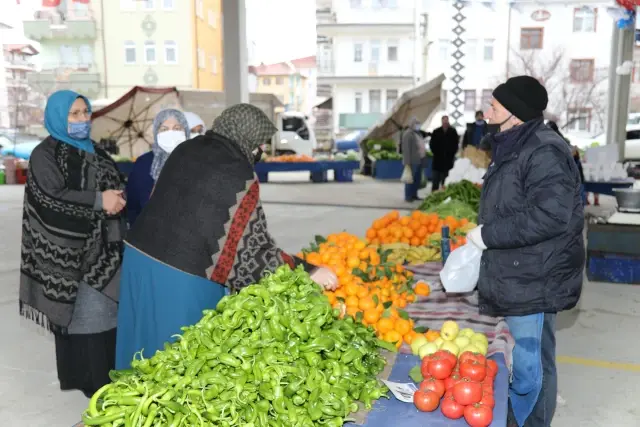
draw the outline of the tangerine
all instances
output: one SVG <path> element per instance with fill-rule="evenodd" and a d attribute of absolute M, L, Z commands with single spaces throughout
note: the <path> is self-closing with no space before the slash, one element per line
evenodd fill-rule
<path fill-rule="evenodd" d="M 381 318 L 377 323 L 377 330 L 380 334 L 384 334 L 394 329 L 394 322 L 392 318 Z"/>

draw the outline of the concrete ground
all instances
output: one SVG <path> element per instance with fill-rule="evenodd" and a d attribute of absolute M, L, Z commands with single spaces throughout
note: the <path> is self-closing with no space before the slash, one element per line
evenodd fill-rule
<path fill-rule="evenodd" d="M 640 345 L 637 340 L 637 329 L 640 322 L 640 287 L 588 282 L 586 278 L 582 298 L 577 309 L 561 314 L 558 319 L 557 347 L 560 396 L 563 402 L 558 407 L 553 425 L 559 427 L 640 427 Z M 17 305 L 22 186 L 0 186 L 0 328 L 3 332 L 3 342 L 0 346 L 0 427 L 69 427 L 79 420 L 80 413 L 86 408 L 87 400 L 80 392 L 61 392 L 58 387 L 52 339 L 19 318 Z M 303 174 L 273 174 L 274 182 L 260 187 L 271 231 L 283 249 L 294 252 L 308 243 L 314 235 L 345 230 L 362 235 L 371 222 L 390 208 L 411 208 L 403 201 L 402 186 L 397 183 L 381 183 L 362 178 L 351 184 L 338 183 L 310 184 Z"/>

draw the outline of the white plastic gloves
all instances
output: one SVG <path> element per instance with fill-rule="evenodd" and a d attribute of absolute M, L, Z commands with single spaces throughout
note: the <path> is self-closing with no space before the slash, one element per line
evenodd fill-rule
<path fill-rule="evenodd" d="M 332 271 L 328 269 L 323 267 L 319 267 L 310 275 L 311 279 L 322 286 L 327 290 L 335 290 L 338 284 L 338 279 L 336 275 Z"/>
<path fill-rule="evenodd" d="M 476 246 L 482 250 L 486 250 L 488 248 L 487 247 L 483 241 L 481 231 L 483 225 L 480 225 L 473 229 L 468 232 L 466 236 L 468 240 L 475 244 Z"/>

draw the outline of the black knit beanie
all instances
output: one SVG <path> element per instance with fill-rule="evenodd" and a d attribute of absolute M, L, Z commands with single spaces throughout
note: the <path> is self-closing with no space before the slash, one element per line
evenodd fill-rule
<path fill-rule="evenodd" d="M 548 103 L 548 95 L 546 90 L 542 84 L 536 79 L 530 76 L 517 76 L 508 79 L 506 82 L 497 86 L 493 92 L 493 97 L 511 113 L 521 121 L 526 122 L 543 116 L 543 112 L 546 108 Z"/>

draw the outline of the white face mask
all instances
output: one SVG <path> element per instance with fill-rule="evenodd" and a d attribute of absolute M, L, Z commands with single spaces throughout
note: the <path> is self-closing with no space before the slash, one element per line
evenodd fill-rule
<path fill-rule="evenodd" d="M 204 135 L 204 133 L 196 132 L 192 132 L 191 135 L 192 139 L 193 138 Z"/>
<path fill-rule="evenodd" d="M 186 140 L 186 133 L 183 131 L 172 130 L 168 130 L 158 134 L 157 137 L 158 144 L 165 152 L 170 153 L 180 144 Z"/>

